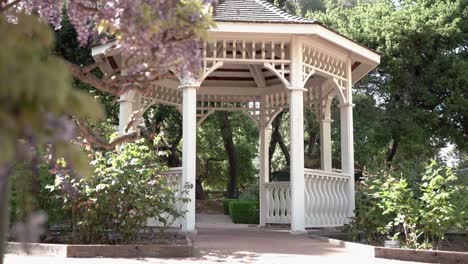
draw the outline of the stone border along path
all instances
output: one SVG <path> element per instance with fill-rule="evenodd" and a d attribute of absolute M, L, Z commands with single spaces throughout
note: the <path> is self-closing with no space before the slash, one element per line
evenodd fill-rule
<path fill-rule="evenodd" d="M 249 263 L 282 264 L 302 263 L 333 264 L 350 264 L 354 263 L 365 264 L 416 264 L 416 262 L 408 262 L 384 259 L 379 259 L 364 255 L 349 249 L 340 247 L 315 239 L 308 238 L 307 235 L 293 235 L 287 230 L 260 229 L 246 225 L 237 225 L 230 223 L 229 217 L 221 215 L 198 215 L 197 229 L 198 234 L 193 237 L 195 248 L 195 257 L 175 259 L 114 259 L 98 258 L 80 259 L 7 255 L 5 264 L 27 263 L 32 264 L 141 264 L 164 263 L 170 264 L 175 263 L 181 264 L 200 263 L 216 264 L 223 263 L 234 263 L 245 264 Z"/>
<path fill-rule="evenodd" d="M 468 263 L 468 252 L 445 251 L 429 250 L 421 250 L 397 248 L 387 248 L 368 245 L 331 238 L 324 236 L 309 234 L 309 237 L 348 249 L 358 253 L 373 257 L 398 260 L 422 262 L 446 264 L 459 264 Z"/>
<path fill-rule="evenodd" d="M 186 257 L 193 257 L 193 246 L 191 240 L 187 237 L 187 244 L 182 245 L 164 245 L 152 244 L 148 245 L 144 244 L 126 245 L 81 245 L 73 244 L 69 245 L 59 244 L 54 244 L 32 243 L 26 245 L 19 243 L 10 242 L 6 243 L 6 253 L 22 255 L 58 257 L 79 258 L 92 258 L 97 257 L 120 258 L 163 258 Z"/>

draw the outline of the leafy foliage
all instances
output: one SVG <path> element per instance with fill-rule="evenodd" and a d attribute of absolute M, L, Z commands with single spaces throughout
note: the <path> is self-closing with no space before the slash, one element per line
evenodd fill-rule
<path fill-rule="evenodd" d="M 119 146 L 116 150 L 103 153 L 98 152 L 94 154 L 92 165 L 94 169 L 93 177 L 78 179 L 73 178 L 68 175 L 58 175 L 53 185 L 47 187 L 56 194 L 58 199 L 62 199 L 64 209 L 72 212 L 73 242 L 86 243 L 115 243 L 110 232 L 116 232 L 120 237 L 120 242 L 127 243 L 137 239 L 140 231 L 145 229 L 148 218 L 154 218 L 165 227 L 169 226 L 176 218 L 182 217 L 184 212 L 176 205 L 181 202 L 187 202 L 187 198 L 184 198 L 190 186 L 185 185 L 181 191 L 174 187 L 170 179 L 165 177 L 161 174 L 166 168 L 159 163 L 158 155 L 164 154 L 151 150 L 143 139 L 133 143 L 129 143 Z"/>
<path fill-rule="evenodd" d="M 197 137 L 197 178 L 202 179 L 204 186 L 211 190 L 225 190 L 228 183 L 227 178 L 229 177 L 228 166 L 229 161 L 227 152 L 222 143 L 223 139 L 221 135 L 220 124 L 215 115 L 209 116 L 198 130 Z M 231 125 L 232 138 L 237 156 L 237 172 L 238 182 L 236 188 L 244 187 L 256 181 L 257 171 L 255 164 L 255 159 L 258 154 L 258 133 L 257 129 L 250 119 L 244 113 L 225 113 Z"/>
<path fill-rule="evenodd" d="M 47 215 L 47 225 L 50 226 L 61 223 L 69 217 L 68 213 L 60 209 L 60 203 L 46 188 L 46 186 L 54 183 L 55 175 L 49 171 L 49 167 L 46 163 L 42 162 L 39 167 L 39 177 L 33 177 L 28 171 L 30 168 L 31 164 L 27 162 L 21 164 L 17 164 L 14 169 L 12 175 L 12 185 L 10 199 L 10 225 L 14 226 L 16 223 L 25 222 L 29 215 L 30 211 L 35 210 L 39 210 L 44 211 Z"/>
<path fill-rule="evenodd" d="M 248 224 L 259 224 L 259 201 L 254 201 L 240 200 L 238 201 L 232 201 L 229 203 L 231 216 L 233 223 Z"/>
<path fill-rule="evenodd" d="M 61 60 L 50 53 L 53 42 L 53 34 L 47 26 L 38 22 L 35 18 L 28 16 L 18 16 L 18 24 L 11 24 L 6 22 L 5 17 L 0 16 L 0 37 L 5 41 L 1 42 L 0 60 L 2 64 L 0 68 L 0 75 L 3 81 L 0 97 L 2 101 L 1 130 L 0 142 L 4 148 L 0 163 L 10 161 L 16 158 L 18 138 L 34 141 L 33 147 L 37 145 L 42 145 L 55 142 L 56 156 L 65 156 L 65 150 L 75 149 L 74 154 L 78 155 L 77 148 L 69 141 L 74 135 L 64 115 L 70 115 L 92 117 L 101 117 L 103 113 L 100 107 L 86 93 L 75 90 L 70 86 L 70 79 Z M 18 43 L 32 43 L 29 45 L 18 45 Z"/>
<path fill-rule="evenodd" d="M 87 123 L 102 116 L 103 112 L 87 93 L 72 88 L 70 74 L 104 92 L 120 95 L 129 88 L 123 84 L 142 82 L 138 77 L 159 76 L 166 73 L 168 68 L 172 67 L 197 73 L 200 62 L 199 40 L 206 37 L 207 28 L 212 25 L 209 7 L 213 1 L 136 1 L 36 0 L 21 1 L 15 0 L 2 0 L 0 5 L 0 76 L 3 80 L 0 92 L 0 142 L 3 148 L 0 163 L 0 238 L 4 238 L 8 223 L 8 207 L 10 183 L 15 166 L 22 163 L 29 164 L 29 169 L 25 170 L 25 177 L 37 182 L 41 176 L 40 165 L 44 161 L 48 162 L 52 170 L 58 169 L 56 160 L 64 158 L 67 172 L 79 175 L 89 175 L 88 161 L 76 144 L 75 125 Z M 99 66 L 92 64 L 82 68 L 82 59 L 71 56 L 73 62 L 68 62 L 50 53 L 54 40 L 49 26 L 40 22 L 50 23 L 58 29 L 65 13 L 77 31 L 77 40 L 83 46 L 93 42 L 106 41 L 110 38 L 115 38 L 126 54 L 144 56 L 152 60 L 134 66 L 133 72 L 129 70 L 129 75 L 132 79 L 121 78 L 120 74 L 101 79 L 90 72 Z M 29 188 L 15 189 L 17 197 L 29 196 L 26 192 Z M 3 263 L 3 243 L 0 243 L 0 263 Z M 56 45 L 59 52 L 65 46 Z M 83 122 L 74 123 L 70 117 Z M 40 230 L 35 226 L 30 226 L 29 229 Z M 38 151 L 44 149 L 48 156 Z M 74 55 L 69 46 L 68 53 Z M 140 34 L 139 38 L 134 38 L 135 34 Z M 89 130 L 79 129 L 81 133 Z M 94 144 L 102 142 L 95 139 Z M 75 86 L 82 86 L 76 81 Z M 138 76 L 130 76 L 136 72 Z M 134 139 L 132 135 L 126 138 Z M 38 208 L 27 208 L 33 210 Z"/>
<path fill-rule="evenodd" d="M 241 191 L 239 198 L 239 200 L 243 200 L 258 201 L 260 196 L 259 183 L 256 181 L 247 185 L 245 189 Z"/>
<path fill-rule="evenodd" d="M 224 215 L 228 215 L 232 214 L 230 213 L 230 209 L 231 207 L 230 206 L 231 202 L 239 200 L 237 199 L 224 199 L 223 202 L 223 209 Z"/>
<path fill-rule="evenodd" d="M 39 22 L 35 17 L 23 15 L 17 15 L 15 24 L 8 23 L 7 19 L 0 11 L 0 78 L 2 78 L 2 86 L 0 90 L 0 143 L 3 148 L 0 156 L 0 236 L 3 240 L 8 226 L 8 209 L 10 182 L 16 165 L 28 164 L 28 169 L 23 171 L 22 179 L 39 179 L 41 163 L 49 163 L 53 168 L 56 158 L 65 158 L 70 166 L 73 166 L 75 173 L 83 175 L 89 172 L 87 158 L 72 141 L 75 136 L 73 125 L 68 116 L 97 119 L 102 116 L 103 112 L 99 105 L 87 94 L 72 88 L 67 70 L 62 60 L 50 53 L 53 43 L 53 34 L 48 26 Z M 37 219 L 30 219 L 34 216 L 28 212 L 21 213 L 20 220 L 24 220 L 35 224 L 27 228 L 31 230 L 40 230 L 38 225 L 43 224 L 44 217 Z M 34 210 L 38 208 L 22 206 L 29 203 L 16 203 L 16 211 L 24 209 Z M 17 197 L 27 197 L 21 191 L 29 188 L 16 189 Z M 3 259 L 3 243 L 0 243 L 0 264 Z M 27 236 L 28 240 L 35 240 L 39 237 Z M 44 147 L 49 155 L 44 155 Z"/>
<path fill-rule="evenodd" d="M 401 239 L 408 248 L 430 248 L 437 247 L 448 231 L 464 229 L 468 218 L 466 210 L 466 201 L 467 189 L 465 185 L 460 185 L 455 174 L 450 169 L 439 165 L 433 160 L 416 181 L 404 173 L 399 176 L 395 172 L 381 171 L 365 180 L 358 188 L 358 195 L 356 201 L 356 214 L 350 226 L 356 231 L 368 234 L 370 239 L 376 240 L 379 236 L 376 231 L 392 239 Z"/>
<path fill-rule="evenodd" d="M 446 1 L 420 0 L 415 1 L 361 0 L 350 6 L 337 1 L 325 1 L 325 11 L 309 12 L 308 17 L 316 19 L 367 46 L 383 53 L 382 60 L 377 70 L 357 86 L 356 99 L 356 120 L 355 125 L 357 138 L 356 143 L 357 161 L 363 166 L 368 166 L 377 157 L 386 156 L 385 161 L 392 161 L 394 155 L 388 155 L 387 148 L 397 150 L 395 165 L 399 161 L 425 159 L 432 157 L 449 142 L 455 143 L 460 149 L 466 149 L 468 111 L 467 107 L 468 65 L 466 43 L 466 35 L 468 31 L 468 2 L 464 0 Z"/>

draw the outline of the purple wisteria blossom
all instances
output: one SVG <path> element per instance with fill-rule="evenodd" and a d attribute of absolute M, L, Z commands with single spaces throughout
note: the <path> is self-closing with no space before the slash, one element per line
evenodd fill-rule
<path fill-rule="evenodd" d="M 10 15 L 20 12 L 35 13 L 58 29 L 62 19 L 64 6 L 66 13 L 77 32 L 79 42 L 83 45 L 102 42 L 110 38 L 116 38 L 125 57 L 132 61 L 130 71 L 137 72 L 148 72 L 146 76 L 156 72 L 179 71 L 188 71 L 197 73 L 201 64 L 200 47 L 198 42 L 204 37 L 200 34 L 210 26 L 211 18 L 209 7 L 217 2 L 216 0 L 194 0 L 190 1 L 176 0 L 58 0 L 24 0 L 19 2 L 9 11 Z"/>

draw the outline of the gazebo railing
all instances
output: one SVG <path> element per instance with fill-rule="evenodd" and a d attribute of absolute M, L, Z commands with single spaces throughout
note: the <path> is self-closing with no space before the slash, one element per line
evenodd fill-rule
<path fill-rule="evenodd" d="M 305 185 L 305 221 L 306 227 L 322 227 L 341 226 L 348 222 L 347 216 L 349 201 L 349 186 L 350 176 L 343 173 L 309 169 L 304 169 Z M 291 201 L 290 182 L 271 182 L 265 184 L 265 194 L 267 198 L 266 223 L 283 224 L 290 223 L 291 219 L 290 213 Z"/>
<path fill-rule="evenodd" d="M 182 167 L 172 167 L 174 168 L 170 168 L 167 171 L 162 173 L 163 177 L 165 177 L 167 180 L 168 187 L 172 189 L 172 190 L 176 190 L 176 196 L 180 195 L 182 178 Z M 168 216 L 167 215 L 167 220 L 173 223 L 169 226 L 172 227 L 180 227 L 182 223 L 183 218 L 174 219 Z M 158 226 L 163 226 L 162 224 L 155 219 L 154 218 L 150 218 L 147 222 L 147 226 L 157 227 Z M 184 209 L 183 208 L 183 203 L 181 202 L 177 202 L 174 206 L 180 210 Z"/>
<path fill-rule="evenodd" d="M 270 182 L 265 184 L 265 194 L 267 198 L 267 210 L 266 223 L 286 224 L 290 223 L 291 219 L 290 210 L 291 205 L 291 201 L 290 182 Z"/>
<path fill-rule="evenodd" d="M 173 168 L 169 168 L 166 172 L 163 172 L 162 174 L 167 180 L 171 188 L 175 189 L 180 190 L 181 186 L 182 176 L 182 167 L 171 167 Z"/>
<path fill-rule="evenodd" d="M 340 226 L 347 223 L 347 218 L 349 199 L 349 184 L 350 176 L 342 173 L 322 171 L 320 170 L 305 169 L 305 182 L 306 226 L 310 227 L 333 226 Z"/>

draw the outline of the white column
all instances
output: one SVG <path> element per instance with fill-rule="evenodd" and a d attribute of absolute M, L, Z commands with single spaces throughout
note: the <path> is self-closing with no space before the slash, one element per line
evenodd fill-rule
<path fill-rule="evenodd" d="M 303 123 L 303 89 L 291 89 L 289 93 L 290 99 L 290 172 L 291 194 L 291 231 L 300 233 L 305 231 L 305 190 L 304 167 L 304 146 Z"/>
<path fill-rule="evenodd" d="M 331 126 L 332 120 L 328 118 L 329 119 L 324 119 L 320 120 L 320 141 L 321 147 L 320 145 L 321 155 L 321 169 L 325 171 L 332 171 L 332 151 L 331 130 Z"/>
<path fill-rule="evenodd" d="M 127 92 L 120 96 L 119 103 L 119 129 L 118 131 L 120 136 L 125 134 L 125 129 L 133 112 L 134 96 L 134 92 L 132 91 L 127 91 Z"/>
<path fill-rule="evenodd" d="M 183 125 L 183 142 L 182 165 L 182 184 L 188 183 L 192 185 L 192 187 L 189 191 L 188 198 L 191 200 L 185 206 L 186 214 L 182 226 L 182 230 L 188 232 L 195 232 L 195 189 L 196 167 L 196 128 L 197 130 L 196 121 L 196 92 L 197 86 L 189 85 L 184 85 L 179 87 L 182 91 L 183 99 L 183 111 L 182 115 Z"/>
<path fill-rule="evenodd" d="M 305 89 L 303 87 L 303 50 L 302 39 L 295 35 L 291 40 L 291 77 L 290 81 L 291 85 L 289 93 L 290 121 L 290 173 L 291 195 L 291 233 L 301 233 L 305 232 L 305 190 L 304 167 L 304 154 L 303 101 L 303 93 Z"/>
<path fill-rule="evenodd" d="M 268 194 L 264 184 L 269 182 L 269 129 L 267 117 L 265 109 L 265 96 L 262 96 L 261 101 L 261 110 L 259 128 L 260 148 L 259 146 L 260 160 L 260 178 L 259 182 L 260 188 L 259 187 L 260 193 L 260 226 L 266 226 L 266 221 L 268 209 Z"/>
<path fill-rule="evenodd" d="M 349 201 L 348 216 L 353 216 L 355 207 L 355 197 L 354 174 L 354 150 L 353 127 L 353 115 L 352 92 L 352 82 L 351 59 L 348 59 L 347 68 L 347 74 L 348 84 L 345 91 L 346 98 L 347 102 L 340 105 L 340 112 L 341 134 L 341 154 L 342 172 L 350 176 L 349 187 Z"/>

